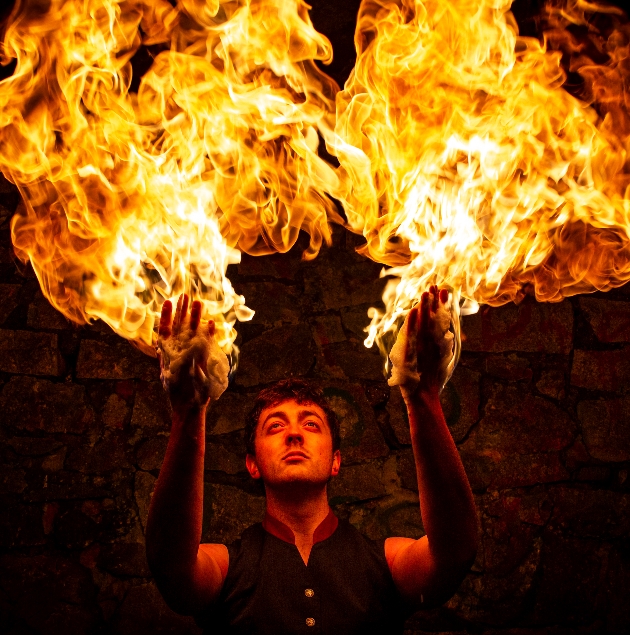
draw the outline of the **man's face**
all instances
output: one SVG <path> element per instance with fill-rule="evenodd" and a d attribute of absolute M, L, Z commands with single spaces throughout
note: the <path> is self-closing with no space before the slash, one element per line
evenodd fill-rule
<path fill-rule="evenodd" d="M 247 468 L 253 478 L 261 478 L 268 486 L 296 483 L 326 484 L 331 476 L 337 476 L 341 460 L 339 450 L 333 452 L 332 437 L 325 414 L 318 405 L 307 403 L 298 403 L 291 399 L 261 411 L 255 437 L 255 456 L 247 455 Z"/>

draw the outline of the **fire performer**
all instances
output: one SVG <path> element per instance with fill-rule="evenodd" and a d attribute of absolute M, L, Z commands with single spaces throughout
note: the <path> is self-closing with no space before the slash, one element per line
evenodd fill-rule
<path fill-rule="evenodd" d="M 434 335 L 437 322 L 448 296 L 434 286 L 408 314 L 392 356 L 408 414 L 425 536 L 417 540 L 404 537 L 390 537 L 383 541 L 368 540 L 346 521 L 336 519 L 328 504 L 327 483 L 340 472 L 339 423 L 320 390 L 302 380 L 288 379 L 260 392 L 246 427 L 246 466 L 251 476 L 265 483 L 266 513 L 264 521 L 245 530 L 236 545 L 201 544 L 206 411 L 213 394 L 212 372 L 204 373 L 205 357 L 209 356 L 214 324 L 200 322 L 201 304 L 194 301 L 188 315 L 188 297 L 180 297 L 173 320 L 171 302 L 165 302 L 160 323 L 159 353 L 163 379 L 173 407 L 173 422 L 168 447 L 150 507 L 146 537 L 148 561 L 162 595 L 171 608 L 182 614 L 194 615 L 209 633 L 278 635 L 317 632 L 336 635 L 402 633 L 404 620 L 415 610 L 437 606 L 454 593 L 473 562 L 477 548 L 477 520 L 471 489 L 441 408 L 439 392 L 443 382 L 444 350 Z M 182 352 L 186 372 L 173 373 L 173 349 Z M 208 345 L 185 357 L 202 332 Z"/>

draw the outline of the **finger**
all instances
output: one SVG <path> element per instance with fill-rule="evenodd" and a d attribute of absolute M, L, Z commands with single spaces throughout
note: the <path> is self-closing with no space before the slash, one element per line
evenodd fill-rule
<path fill-rule="evenodd" d="M 181 327 L 181 311 L 183 300 L 183 294 L 178 297 L 177 305 L 173 322 L 173 326 L 172 328 L 174 333 L 178 333 Z"/>
<path fill-rule="evenodd" d="M 172 302 L 168 300 L 163 303 L 161 312 L 160 321 L 158 329 L 158 335 L 164 339 L 168 338 L 171 334 L 172 306 Z"/>
<path fill-rule="evenodd" d="M 440 292 L 440 301 L 443 303 L 441 304 L 446 304 L 448 300 L 448 290 L 443 288 Z"/>
<path fill-rule="evenodd" d="M 182 326 L 185 322 L 187 318 L 189 302 L 189 297 L 187 294 L 183 294 L 182 297 L 183 298 L 182 302 L 181 317 L 180 326 Z"/>
<path fill-rule="evenodd" d="M 420 316 L 418 332 L 421 336 L 426 337 L 428 333 L 430 313 L 430 299 L 428 293 L 424 292 L 421 297 Z"/>
<path fill-rule="evenodd" d="M 433 312 L 437 311 L 439 304 L 439 297 L 438 286 L 434 285 L 430 287 L 430 292 L 432 296 L 431 301 L 432 299 L 431 305 L 432 303 L 432 310 Z"/>
<path fill-rule="evenodd" d="M 194 300 L 191 307 L 190 320 L 190 328 L 192 331 L 196 331 L 198 327 L 200 322 L 202 309 L 202 303 L 198 300 Z"/>
<path fill-rule="evenodd" d="M 209 320 L 208 323 L 208 335 L 211 337 L 215 335 L 216 330 L 215 323 L 213 320 Z"/>

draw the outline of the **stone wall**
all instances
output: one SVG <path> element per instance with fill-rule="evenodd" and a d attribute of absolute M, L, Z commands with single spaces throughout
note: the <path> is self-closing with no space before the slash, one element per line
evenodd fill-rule
<path fill-rule="evenodd" d="M 443 608 L 418 614 L 408 622 L 408 634 L 556 635 L 630 632 L 630 287 L 609 293 L 574 298 L 551 306 L 531 302 L 483 311 L 462 321 L 466 339 L 460 364 L 442 397 L 448 423 L 462 456 L 477 499 L 481 545 L 476 563 L 455 597 Z M 8 635 L 199 634 L 193 621 L 170 612 L 153 584 L 144 556 L 144 525 L 152 491 L 168 441 L 170 416 L 155 364 L 101 325 L 75 327 L 54 311 L 42 296 L 32 272 L 13 261 L 8 224 L 19 198 L 13 186 L 0 181 L 0 631 Z M 209 413 L 205 478 L 206 498 L 203 541 L 229 542 L 263 513 L 263 493 L 244 471 L 243 417 L 259 387 L 286 376 L 305 376 L 321 381 L 343 422 L 343 468 L 329 489 L 334 510 L 372 537 L 423 535 L 409 435 L 398 390 L 390 391 L 381 373 L 382 359 L 362 344 L 367 308 L 380 300 L 379 266 L 355 254 L 357 238 L 337 230 L 334 245 L 312 262 L 302 262 L 298 248 L 286 255 L 244 260 L 229 275 L 256 313 L 252 322 L 240 325 L 241 366 L 233 384 Z M 336 56 L 331 72 L 341 84 L 353 66 L 352 33 L 358 0 L 342 3 L 314 2 L 313 18 L 317 27 L 332 38 Z M 520 1 L 516 14 L 526 27 L 538 0 Z"/>
<path fill-rule="evenodd" d="M 465 342 L 461 362 L 443 394 L 444 408 L 476 496 L 482 540 L 477 561 L 456 596 L 442 609 L 418 614 L 408 623 L 408 634 L 430 632 L 537 635 L 544 633 L 625 633 L 630 629 L 630 395 L 630 290 L 624 289 L 543 306 L 530 300 L 464 318 Z M 169 409 L 158 379 L 157 364 L 99 324 L 76 328 L 49 307 L 28 267 L 21 274 L 13 261 L 7 224 L 19 197 L 5 181 L 1 184 L 0 283 L 0 622 L 3 633 L 53 635 L 199 633 L 192 620 L 175 615 L 163 604 L 144 561 L 144 527 L 149 501 L 169 438 Z M 286 255 L 244 259 L 229 275 L 256 313 L 253 321 L 239 326 L 240 367 L 232 385 L 208 415 L 204 541 L 230 542 L 263 514 L 263 493 L 244 471 L 243 417 L 260 387 L 283 377 L 302 376 L 320 380 L 343 422 L 343 468 L 329 489 L 334 510 L 371 537 L 423 535 L 410 441 L 399 391 L 389 389 L 382 375 L 382 358 L 362 344 L 367 308 L 381 298 L 380 266 L 354 253 L 358 238 L 338 230 L 333 245 L 312 262 L 302 262 L 297 248 Z"/>

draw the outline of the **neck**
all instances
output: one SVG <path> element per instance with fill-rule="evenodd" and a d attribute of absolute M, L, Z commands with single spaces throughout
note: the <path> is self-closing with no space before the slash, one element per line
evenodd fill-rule
<path fill-rule="evenodd" d="M 316 529 L 329 513 L 329 506 L 327 496 L 326 486 L 315 488 L 301 488 L 298 492 L 294 488 L 288 489 L 277 489 L 266 486 L 266 507 L 268 513 L 289 527 L 295 534 L 296 540 L 300 537 L 312 537 Z"/>

